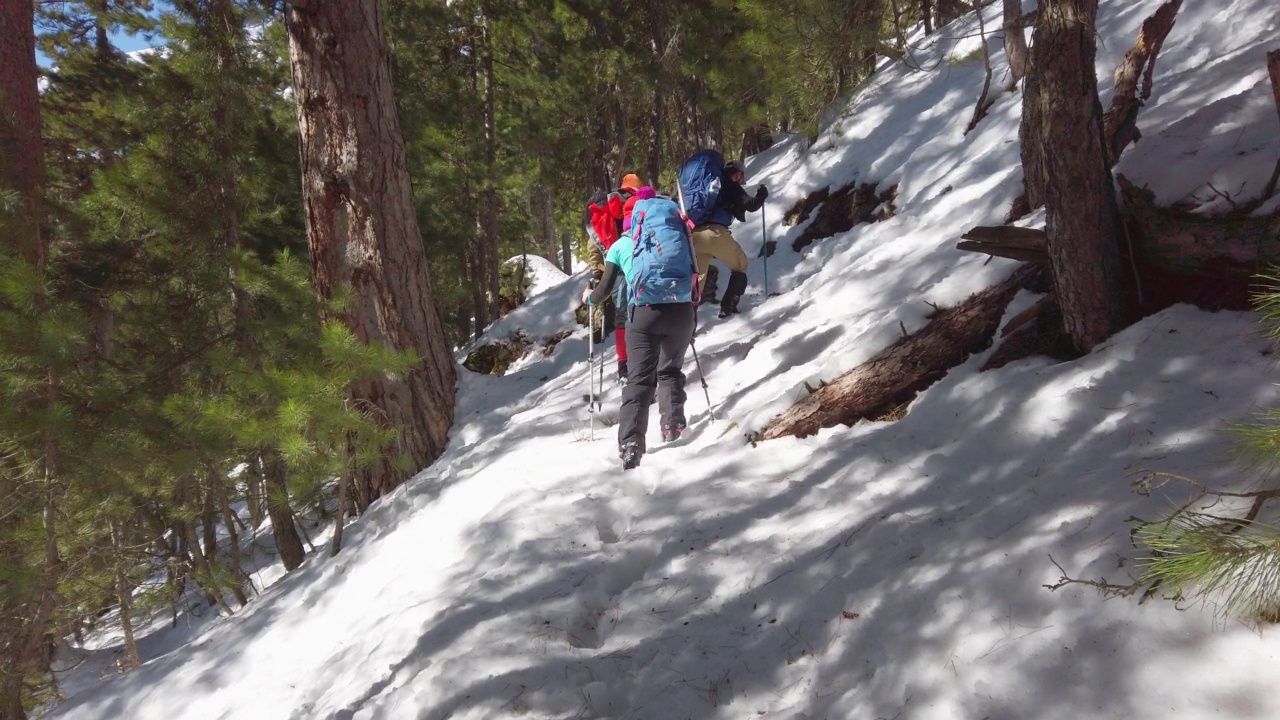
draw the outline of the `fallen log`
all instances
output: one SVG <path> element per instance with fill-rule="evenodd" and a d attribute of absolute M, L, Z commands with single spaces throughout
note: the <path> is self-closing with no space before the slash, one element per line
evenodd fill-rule
<path fill-rule="evenodd" d="M 1131 252 L 1142 280 L 1149 276 L 1176 277 L 1191 284 L 1206 279 L 1218 285 L 1226 283 L 1238 286 L 1232 293 L 1245 292 L 1257 274 L 1268 266 L 1280 264 L 1280 213 L 1243 217 L 1235 213 L 1223 216 L 1203 216 L 1172 208 L 1157 207 L 1153 192 L 1136 186 L 1121 174 L 1117 178 L 1125 214 L 1126 238 L 1122 238 L 1122 252 L 1127 255 Z M 1045 233 L 1040 230 L 1007 226 L 978 226 L 965 233 L 956 249 L 1044 264 L 1047 258 Z"/>
<path fill-rule="evenodd" d="M 752 441 L 788 436 L 805 437 L 825 428 L 877 417 L 909 400 L 975 353 L 989 347 L 1006 307 L 1020 288 L 1044 284 L 1046 275 L 1044 267 L 1024 264 L 1003 282 L 974 295 L 957 307 L 939 309 L 924 328 L 890 346 L 871 359 L 818 389 L 771 421 Z"/>
<path fill-rule="evenodd" d="M 1129 227 L 1134 243 L 1134 254 L 1141 263 L 1161 272 L 1190 276 L 1207 274 L 1220 277 L 1234 276 L 1249 279 L 1269 265 L 1280 263 L 1280 214 L 1257 217 L 1226 216 L 1222 217 L 1202 216 L 1175 209 L 1156 206 L 1153 192 L 1139 188 L 1122 175 L 1117 175 L 1124 206 L 1130 218 Z"/>
<path fill-rule="evenodd" d="M 1038 229 L 1009 226 L 977 226 L 962 235 L 962 241 L 957 244 L 957 249 L 1041 264 L 1048 264 L 1045 231 Z"/>

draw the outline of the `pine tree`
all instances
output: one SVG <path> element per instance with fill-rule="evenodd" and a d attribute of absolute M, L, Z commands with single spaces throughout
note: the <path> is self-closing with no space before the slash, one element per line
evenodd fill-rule
<path fill-rule="evenodd" d="M 357 470 L 355 486 L 361 504 L 383 496 L 443 452 L 453 415 L 455 378 L 452 356 L 440 326 L 413 203 L 398 116 L 390 83 L 390 69 L 379 1 L 360 0 L 347 3 L 287 7 L 286 14 L 300 137 L 308 239 L 317 294 L 325 304 L 342 298 L 339 308 L 325 308 L 326 318 L 340 319 L 362 342 L 415 352 L 418 364 L 401 376 L 368 379 L 352 385 L 351 402 L 398 433 L 390 456 Z M 353 112 L 372 103 L 378 112 Z"/>
<path fill-rule="evenodd" d="M 1280 409 L 1270 408 L 1258 412 L 1253 420 L 1231 426 L 1239 466 L 1259 479 L 1254 489 L 1243 491 L 1229 491 L 1205 487 L 1192 479 L 1152 472 L 1139 481 L 1144 495 L 1173 482 L 1191 487 L 1195 495 L 1172 513 L 1158 521 L 1141 523 L 1134 535 L 1151 553 L 1144 561 L 1140 584 L 1148 586 L 1147 595 L 1159 591 L 1174 599 L 1212 602 L 1222 615 L 1269 623 L 1280 622 L 1280 526 L 1269 503 L 1280 495 L 1275 472 L 1280 469 Z M 1253 300 L 1269 337 L 1280 342 L 1280 277 L 1261 277 L 1264 288 Z"/>

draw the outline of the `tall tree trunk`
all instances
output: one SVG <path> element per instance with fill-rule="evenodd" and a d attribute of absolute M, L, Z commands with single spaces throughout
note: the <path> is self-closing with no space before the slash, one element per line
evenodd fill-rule
<path fill-rule="evenodd" d="M 227 484 L 212 465 L 209 470 L 209 479 L 213 485 L 219 511 L 227 532 L 230 568 L 234 581 L 231 590 L 241 608 L 249 602 L 244 588 L 251 585 L 251 581 L 244 569 L 238 527 L 239 519 L 231 505 Z"/>
<path fill-rule="evenodd" d="M 936 16 L 936 24 L 940 27 L 959 17 L 963 11 L 962 7 L 957 0 L 935 0 Z"/>
<path fill-rule="evenodd" d="M 222 590 L 219 585 L 214 567 L 217 558 L 206 556 L 201 549 L 201 544 L 196 532 L 194 524 L 183 521 L 181 528 L 194 566 L 197 572 L 196 577 L 197 581 L 212 603 L 217 604 L 228 616 L 234 614 L 234 610 L 228 605 L 222 595 Z"/>
<path fill-rule="evenodd" d="M 890 4 L 892 16 L 892 21 L 894 36 L 894 47 L 899 50 L 903 50 L 906 45 L 905 33 L 902 24 L 902 12 L 897 0 L 890 0 Z"/>
<path fill-rule="evenodd" d="M 232 123 L 234 116 L 230 93 L 236 90 L 231 87 L 223 87 L 216 98 L 213 113 L 216 135 L 213 142 L 215 161 L 221 169 L 213 186 L 220 200 L 218 209 L 222 217 L 221 248 L 227 261 L 227 273 L 235 326 L 234 336 L 237 349 L 255 371 L 262 371 L 262 347 L 252 329 L 254 301 L 242 282 L 235 265 L 230 259 L 232 251 L 245 249 L 244 237 L 239 231 L 239 198 L 238 167 L 234 156 L 236 143 Z M 206 13 L 201 26 L 214 48 L 214 57 L 221 79 L 235 76 L 242 67 L 235 48 L 243 36 L 243 21 L 231 0 L 208 0 L 208 5 L 199 11 Z M 232 571 L 236 581 L 232 590 L 241 606 L 248 602 L 243 587 L 252 584 L 240 565 L 238 539 L 234 526 L 237 516 L 230 511 L 225 478 L 210 472 L 211 493 L 216 493 L 228 528 L 232 557 Z M 262 519 L 262 477 L 255 459 L 248 474 L 251 495 L 256 492 L 256 498 L 250 503 L 250 513 L 257 525 Z M 282 486 L 287 493 L 287 483 Z"/>
<path fill-rule="evenodd" d="M 472 229 L 467 246 L 467 265 L 469 285 L 470 301 L 474 323 L 472 329 L 474 339 L 479 340 L 493 317 L 491 312 L 492 308 L 485 295 L 487 285 L 484 267 L 484 248 L 486 228 L 484 218 L 487 208 L 484 204 L 484 188 L 486 183 L 482 180 L 478 189 L 473 188 L 469 172 L 464 181 L 464 197 L 468 200 L 475 198 L 475 202 L 466 202 L 464 206 L 472 210 Z M 473 96 L 480 97 L 482 69 L 475 46 L 470 49 L 475 56 L 471 65 L 471 91 Z"/>
<path fill-rule="evenodd" d="M 498 316 L 498 305 L 500 293 L 498 245 L 499 203 L 497 188 L 498 179 L 496 117 L 496 78 L 494 70 L 493 51 L 487 18 L 481 18 L 481 36 L 483 45 L 484 99 L 484 127 L 486 172 L 482 205 L 484 209 L 482 242 L 480 259 L 488 317 L 495 320 Z"/>
<path fill-rule="evenodd" d="M 1003 0 L 1003 21 L 1004 45 L 1009 66 L 1010 75 L 1005 87 L 1011 91 L 1026 74 L 1029 64 L 1029 52 L 1026 41 L 1023 25 L 1021 0 Z"/>
<path fill-rule="evenodd" d="M 482 266 L 482 247 L 484 230 L 481 217 L 482 209 L 474 200 L 475 196 L 469 179 L 463 179 L 463 206 L 471 209 L 472 217 L 470 218 L 471 230 L 465 245 L 465 266 L 472 322 L 471 331 L 474 339 L 479 340 L 490 321 L 489 306 L 484 297 L 484 274 Z"/>
<path fill-rule="evenodd" d="M 567 273 L 572 273 L 573 264 L 572 245 L 573 234 L 570 231 L 566 230 L 561 233 L 562 269 Z"/>
<path fill-rule="evenodd" d="M 610 174 L 609 162 L 610 140 L 608 103 L 607 99 L 610 85 L 602 80 L 596 82 L 597 109 L 595 127 L 595 144 L 591 160 L 591 190 L 602 189 L 607 190 L 611 188 L 613 183 Z"/>
<path fill-rule="evenodd" d="M 560 265 L 558 254 L 554 212 L 554 202 L 550 186 L 540 182 L 538 189 L 542 227 L 541 232 L 544 257 L 559 266 L 562 271 L 569 273 L 569 267 Z"/>
<path fill-rule="evenodd" d="M 663 159 L 662 151 L 665 120 L 664 107 L 665 88 L 661 79 L 655 84 L 650 117 L 650 150 L 645 171 L 645 180 L 656 188 L 661 174 Z"/>
<path fill-rule="evenodd" d="M 95 49 L 102 58 L 111 54 L 112 48 L 109 37 L 108 29 L 104 21 L 107 13 L 109 9 L 108 4 L 108 0 L 98 0 L 94 4 L 94 8 L 98 13 L 94 20 L 95 44 Z"/>
<path fill-rule="evenodd" d="M 330 556 L 334 556 L 338 554 L 342 546 L 347 508 L 349 502 L 348 493 L 350 482 L 349 476 L 345 473 L 338 478 L 336 518 L 334 520 L 334 530 L 331 542 Z"/>
<path fill-rule="evenodd" d="M 394 449 L 378 460 L 355 470 L 354 482 L 366 489 L 370 500 L 386 494 L 443 453 L 454 412 L 456 378 L 453 358 L 435 305 L 427 261 L 414 207 L 401 130 L 390 79 L 390 64 L 379 0 L 347 0 L 286 7 L 286 21 L 300 135 L 307 231 L 317 295 L 327 303 L 343 285 L 352 289 L 352 303 L 335 315 L 352 329 L 360 340 L 415 352 L 421 360 L 402 377 L 379 376 L 352 384 L 352 405 L 367 410 L 399 433 Z"/>
<path fill-rule="evenodd" d="M 263 470 L 259 454 L 255 453 L 246 460 L 247 466 L 242 475 L 245 479 L 245 498 L 251 526 L 255 530 L 260 527 L 265 515 L 264 508 L 265 491 L 263 481 Z"/>
<path fill-rule="evenodd" d="M 9 649 L 0 655 L 0 720 L 25 720 L 24 683 L 29 676 L 47 671 L 50 659 L 46 641 L 56 596 L 56 585 L 61 565 L 56 544 L 53 483 L 58 475 L 55 438 L 47 435 L 43 444 L 43 495 L 30 509 L 41 508 L 44 534 L 44 561 L 33 567 L 27 557 L 27 544 L 14 536 L 14 524 L 24 519 L 18 469 L 7 463 L 0 464 L 0 497 L 6 498 L 5 512 L 0 515 L 0 561 L 10 569 L 0 601 L 0 646 Z M 18 192 L 24 209 L 7 230 L 3 252 L 16 253 L 42 273 L 48 253 L 39 231 L 39 210 L 43 173 L 43 152 L 35 54 L 33 0 L 5 0 L 0 3 L 0 187 Z M 57 375 L 51 368 L 45 387 L 45 397 L 51 406 L 57 395 Z"/>
<path fill-rule="evenodd" d="M 116 663 L 121 670 L 134 668 L 139 664 L 140 658 L 134 633 L 132 603 L 132 585 L 124 569 L 129 561 L 123 530 L 123 524 L 117 519 L 111 523 L 111 537 L 116 556 L 114 560 L 116 570 L 114 580 L 120 625 L 122 630 L 125 649 L 125 657 Z"/>
<path fill-rule="evenodd" d="M 1118 328 L 1122 307 L 1120 267 L 1117 239 L 1118 229 L 1113 180 L 1107 163 L 1096 78 L 1094 24 L 1098 0 L 1042 0 L 1031 51 L 1031 68 L 1027 77 L 1021 131 L 1027 185 L 1041 187 L 1046 211 L 1046 233 L 1054 285 L 1067 333 L 1078 351 L 1087 352 Z M 1040 149 L 1036 165 L 1028 166 L 1026 153 L 1029 146 Z"/>
<path fill-rule="evenodd" d="M 620 185 L 621 179 L 624 175 L 630 172 L 628 151 L 630 127 L 630 115 L 626 101 L 625 88 L 616 83 L 610 85 L 611 97 L 618 99 L 611 103 L 614 115 L 614 121 L 612 125 L 614 132 L 611 139 L 610 158 L 610 176 L 613 180 L 609 188 L 616 188 Z"/>
<path fill-rule="evenodd" d="M 652 31 L 650 42 L 654 65 L 657 74 L 654 84 L 650 114 L 650 151 L 645 170 L 647 182 L 656 187 L 662 171 L 665 118 L 666 92 L 668 77 L 665 59 L 667 47 L 667 4 L 659 2 L 653 5 L 649 15 Z"/>
<path fill-rule="evenodd" d="M 10 234 L 6 244 L 18 252 L 34 267 L 43 264 L 44 250 L 38 231 L 38 200 L 43 170 L 43 153 L 37 84 L 38 72 L 35 58 L 33 0 L 5 0 L 0 5 L 0 184 L 17 192 L 26 205 L 27 213 L 20 227 Z"/>
<path fill-rule="evenodd" d="M 218 555 L 217 532 L 218 517 L 215 498 L 216 488 L 212 483 L 217 482 L 217 478 L 209 477 L 210 484 L 204 488 L 202 513 L 200 518 L 204 555 L 215 560 Z"/>
<path fill-rule="evenodd" d="M 295 525 L 294 513 L 289 500 L 285 462 L 276 451 L 271 450 L 263 453 L 262 461 L 265 483 L 267 511 L 272 523 L 273 535 L 276 546 L 286 570 L 291 571 L 301 565 L 305 557 L 305 551 Z"/>

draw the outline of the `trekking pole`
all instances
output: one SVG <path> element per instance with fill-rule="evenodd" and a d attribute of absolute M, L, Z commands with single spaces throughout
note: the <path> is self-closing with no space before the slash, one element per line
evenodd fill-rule
<path fill-rule="evenodd" d="M 598 391 L 596 411 L 602 411 L 602 395 L 604 391 L 605 342 L 605 337 L 604 328 L 605 324 L 604 317 L 605 307 L 601 306 L 601 329 L 602 339 L 600 344 L 601 348 L 601 354 L 598 363 L 599 364 L 597 389 Z"/>
<path fill-rule="evenodd" d="M 594 441 L 594 423 L 595 387 L 594 364 L 594 306 L 588 302 L 588 366 L 589 400 L 588 409 L 590 417 L 590 441 Z"/>
<path fill-rule="evenodd" d="M 690 348 L 692 352 L 699 375 L 700 383 L 702 387 L 707 404 L 709 416 L 712 421 L 716 420 L 713 406 L 709 396 L 709 389 L 702 369 L 700 363 L 693 338 L 690 339 Z M 697 317 L 695 311 L 694 324 L 694 333 L 696 336 L 697 326 Z"/>
<path fill-rule="evenodd" d="M 699 375 L 700 383 L 702 387 L 707 404 L 710 420 L 715 420 L 714 408 L 709 397 L 709 389 L 697 353 L 694 338 L 690 338 L 690 346 Z M 688 220 L 682 188 L 677 178 L 677 191 L 682 215 L 692 230 L 692 223 Z M 691 259 L 695 266 L 694 288 L 698 289 L 699 279 L 696 273 L 696 255 L 690 242 Z M 693 333 L 696 337 L 697 327 L 697 308 L 695 304 L 694 313 Z"/>
<path fill-rule="evenodd" d="M 763 257 L 764 271 L 764 300 L 767 300 L 769 296 L 768 281 L 768 260 L 769 252 L 767 236 L 767 225 L 765 221 L 765 208 L 762 203 L 760 209 L 762 224 L 762 234 L 763 240 L 761 249 L 761 253 Z"/>

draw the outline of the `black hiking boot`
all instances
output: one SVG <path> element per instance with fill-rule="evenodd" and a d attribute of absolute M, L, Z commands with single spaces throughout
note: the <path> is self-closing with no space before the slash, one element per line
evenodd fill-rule
<path fill-rule="evenodd" d="M 624 470 L 628 470 L 636 468 L 640 463 L 643 452 L 638 444 L 634 443 L 630 443 L 621 447 L 620 454 Z"/>
<path fill-rule="evenodd" d="M 700 298 L 698 304 L 713 304 L 718 302 L 716 297 L 718 288 L 718 270 L 716 266 L 712 265 L 708 267 L 705 280 L 703 284 Z"/>
<path fill-rule="evenodd" d="M 677 440 L 686 429 L 686 424 L 683 422 L 678 422 L 670 425 L 664 424 L 661 429 L 662 438 L 664 442 L 671 442 Z"/>
<path fill-rule="evenodd" d="M 739 313 L 738 303 L 747 286 L 747 274 L 740 272 L 732 272 L 725 293 L 720 305 L 719 319 L 724 319 L 730 315 Z"/>

